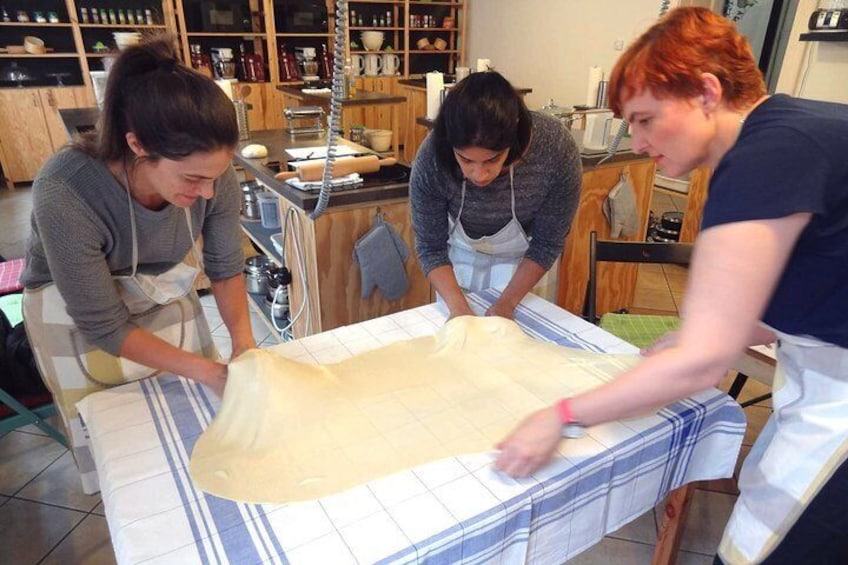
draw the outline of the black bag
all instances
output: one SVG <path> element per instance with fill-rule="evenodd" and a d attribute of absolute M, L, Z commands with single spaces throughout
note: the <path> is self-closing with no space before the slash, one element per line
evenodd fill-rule
<path fill-rule="evenodd" d="M 39 372 L 22 322 L 13 327 L 4 313 L 0 309 L 0 387 L 15 398 L 20 398 L 27 395 L 48 393 Z"/>

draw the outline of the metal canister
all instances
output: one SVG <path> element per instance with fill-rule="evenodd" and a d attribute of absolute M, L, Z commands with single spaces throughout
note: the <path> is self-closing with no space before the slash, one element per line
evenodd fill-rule
<path fill-rule="evenodd" d="M 259 184 L 255 181 L 246 181 L 241 183 L 242 195 L 242 213 L 245 218 L 250 219 L 260 219 L 260 211 L 256 193 L 262 190 Z"/>
<path fill-rule="evenodd" d="M 265 255 L 257 255 L 252 257 L 247 258 L 245 262 L 245 281 L 247 292 L 254 294 L 266 294 L 268 290 L 268 275 L 271 262 Z"/>

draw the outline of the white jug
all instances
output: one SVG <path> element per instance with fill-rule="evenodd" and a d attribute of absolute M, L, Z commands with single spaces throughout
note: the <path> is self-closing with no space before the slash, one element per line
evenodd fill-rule
<path fill-rule="evenodd" d="M 400 65 L 400 60 L 399 56 L 393 53 L 384 53 L 382 56 L 382 74 L 388 76 L 394 76 L 399 69 Z"/>
<path fill-rule="evenodd" d="M 378 76 L 383 67 L 383 61 L 380 55 L 374 53 L 370 53 L 365 55 L 365 60 L 364 71 L 366 76 Z"/>
<path fill-rule="evenodd" d="M 351 56 L 352 73 L 353 71 L 354 76 L 360 76 L 363 74 L 365 66 L 365 62 L 362 55 L 355 54 Z"/>

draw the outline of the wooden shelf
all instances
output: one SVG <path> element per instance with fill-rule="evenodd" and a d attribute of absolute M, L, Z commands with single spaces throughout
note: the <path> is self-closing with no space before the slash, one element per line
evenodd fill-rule
<path fill-rule="evenodd" d="M 277 33 L 276 36 L 279 37 L 318 37 L 322 38 L 333 37 L 334 34 L 328 33 Z"/>
<path fill-rule="evenodd" d="M 46 58 L 77 58 L 79 54 L 75 53 L 57 53 L 35 54 L 24 53 L 22 54 L 12 54 L 4 53 L 0 54 L 0 58 L 27 58 L 31 59 Z"/>
<path fill-rule="evenodd" d="M 134 29 L 165 29 L 167 26 L 163 24 L 155 24 L 151 25 L 145 24 L 102 24 L 84 23 L 80 23 L 79 28 L 92 28 L 96 29 L 111 28 Z"/>
<path fill-rule="evenodd" d="M 397 5 L 401 5 L 405 4 L 405 0 L 348 0 L 348 4 L 380 4 Z"/>
<path fill-rule="evenodd" d="M 72 27 L 74 24 L 67 22 L 49 23 L 27 22 L 0 22 L 0 27 L 56 27 L 60 28 L 65 27 Z"/>
<path fill-rule="evenodd" d="M 409 0 L 409 5 L 428 6 L 435 6 L 433 5 L 442 6 L 451 6 L 458 7 L 462 5 L 462 2 L 439 1 L 419 0 Z"/>
<path fill-rule="evenodd" d="M 407 52 L 410 54 L 428 54 L 432 55 L 449 54 L 456 54 L 460 51 L 455 49 L 451 50 L 446 49 L 444 50 L 408 50 Z"/>
<path fill-rule="evenodd" d="M 185 37 L 236 37 L 234 38 L 243 37 L 249 37 L 263 39 L 265 38 L 267 34 L 263 32 L 189 32 L 185 33 Z"/>

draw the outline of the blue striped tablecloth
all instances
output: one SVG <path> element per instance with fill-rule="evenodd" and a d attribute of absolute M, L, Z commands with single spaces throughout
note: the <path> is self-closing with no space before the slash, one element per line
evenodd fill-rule
<path fill-rule="evenodd" d="M 726 477 L 732 473 L 745 429 L 744 415 L 736 403 L 715 389 L 674 404 L 651 416 L 592 427 L 585 438 L 564 442 L 562 457 L 532 477 L 517 482 L 491 470 L 492 453 L 456 457 L 423 465 L 320 500 L 282 505 L 241 504 L 206 494 L 194 487 L 187 470 L 193 443 L 213 418 L 220 401 L 202 387 L 176 376 L 162 376 L 93 394 L 80 402 L 80 412 L 88 426 L 114 549 L 119 563 L 271 563 L 318 564 L 374 563 L 562 563 L 657 505 L 669 491 L 690 481 Z M 444 323 L 444 313 L 434 304 L 275 346 L 280 353 L 307 362 L 328 363 L 404 339 L 433 334 Z M 633 352 L 634 348 L 548 302 L 530 295 L 517 310 L 516 320 L 532 337 L 592 351 Z M 471 296 L 474 307 L 482 312 L 497 295 L 493 290 Z"/>

